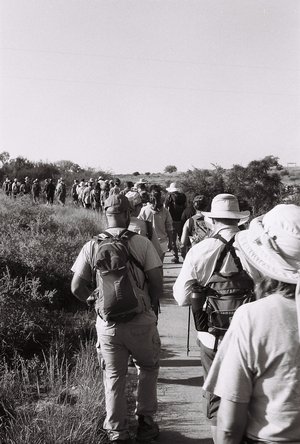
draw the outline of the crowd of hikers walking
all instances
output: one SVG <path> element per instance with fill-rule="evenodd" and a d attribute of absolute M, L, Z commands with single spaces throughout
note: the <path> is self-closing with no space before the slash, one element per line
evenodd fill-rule
<path fill-rule="evenodd" d="M 72 292 L 78 298 L 94 306 L 96 311 L 97 350 L 104 381 L 106 408 L 104 426 L 110 441 L 116 444 L 151 443 L 159 436 L 159 427 L 154 419 L 157 408 L 157 383 L 159 368 L 160 341 L 157 325 L 159 313 L 159 302 L 163 292 L 163 280 L 162 265 L 166 251 L 173 250 L 173 262 L 180 262 L 180 253 L 184 261 L 172 291 L 178 304 L 192 307 L 205 382 L 203 388 L 207 402 L 206 415 L 211 424 L 212 438 L 217 444 L 300 443 L 300 217 L 300 206 L 281 204 L 249 223 L 250 211 L 241 211 L 237 197 L 231 194 L 218 194 L 209 203 L 203 195 L 194 196 L 192 207 L 187 205 L 186 197 L 175 182 L 170 185 L 163 200 L 160 186 L 154 185 L 148 189 L 144 182 L 140 187 L 128 185 L 121 191 L 119 184 L 108 196 L 103 205 L 107 220 L 107 229 L 83 246 L 73 266 Z M 128 427 L 125 384 L 129 359 L 137 367 L 138 383 L 136 404 L 137 430 L 133 438 Z"/>
<path fill-rule="evenodd" d="M 104 382 L 106 413 L 104 425 L 109 441 L 116 444 L 151 443 L 159 436 L 159 427 L 155 420 L 157 409 L 157 383 L 159 370 L 160 340 L 157 324 L 163 290 L 163 260 L 168 250 L 173 252 L 172 263 L 183 263 L 173 289 L 174 300 L 181 306 L 188 305 L 193 313 L 205 383 L 203 388 L 206 400 L 206 415 L 211 424 L 212 438 L 216 444 L 300 443 L 300 207 L 293 204 L 281 204 L 249 222 L 250 212 L 241 210 L 237 197 L 231 194 L 218 194 L 209 202 L 206 196 L 196 195 L 189 206 L 186 196 L 175 182 L 164 190 L 158 184 L 149 186 L 143 179 L 136 183 L 128 182 L 123 187 L 119 180 L 106 181 L 99 177 L 96 183 L 75 180 L 70 193 L 74 204 L 105 211 L 107 228 L 83 246 L 72 268 L 73 275 L 71 289 L 76 297 L 96 309 L 97 351 Z M 25 178 L 18 191 L 16 178 L 6 189 L 7 180 L 3 185 L 3 191 L 14 199 L 19 194 L 31 193 L 34 201 L 39 202 L 37 191 L 45 193 L 48 205 L 52 204 L 55 197 L 64 206 L 67 192 L 64 182 L 61 178 L 56 185 L 50 180 L 45 183 L 42 192 L 39 182 Z M 136 405 L 137 428 L 134 438 L 128 426 L 126 395 L 126 376 L 129 363 L 137 368 L 138 382 Z"/>

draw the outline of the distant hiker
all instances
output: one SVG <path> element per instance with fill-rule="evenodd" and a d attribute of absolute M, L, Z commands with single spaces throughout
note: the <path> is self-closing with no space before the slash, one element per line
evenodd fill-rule
<path fill-rule="evenodd" d="M 78 185 L 77 187 L 78 201 L 82 206 L 84 206 L 83 199 L 83 193 L 85 186 L 85 181 L 83 178 Z"/>
<path fill-rule="evenodd" d="M 98 211 L 102 210 L 101 201 L 101 184 L 99 179 L 98 179 L 95 185 L 93 192 L 93 209 L 97 211 Z"/>
<path fill-rule="evenodd" d="M 20 188 L 20 194 L 23 195 L 30 194 L 31 190 L 31 186 L 30 181 L 28 176 L 26 176 L 23 183 L 21 183 Z"/>
<path fill-rule="evenodd" d="M 12 192 L 12 197 L 15 198 L 16 198 L 20 191 L 20 185 L 17 178 L 16 177 L 13 181 L 11 190 Z"/>
<path fill-rule="evenodd" d="M 53 205 L 55 193 L 55 190 L 56 188 L 52 178 L 49 178 L 45 186 L 44 190 L 46 197 L 46 204 L 49 205 Z"/>
<path fill-rule="evenodd" d="M 242 266 L 233 246 L 235 235 L 239 232 L 238 223 L 241 219 L 249 217 L 250 212 L 240 212 L 237 198 L 230 194 L 219 194 L 212 199 L 211 212 L 201 212 L 205 216 L 211 219 L 214 230 L 210 237 L 203 240 L 194 246 L 188 251 L 181 270 L 173 288 L 174 297 L 179 305 L 192 305 L 194 301 L 198 302 L 197 313 L 197 327 L 201 359 L 205 379 L 211 366 L 219 344 L 225 334 L 235 309 L 240 305 L 253 299 L 253 282 Z M 217 412 L 220 400 L 217 396 L 207 396 L 207 417 L 211 420 L 212 432 L 215 441 Z"/>
<path fill-rule="evenodd" d="M 173 228 L 172 219 L 170 214 L 168 210 L 163 206 L 161 192 L 157 191 L 152 191 L 150 194 L 150 202 L 145 206 L 143 206 L 138 217 L 138 218 L 143 220 L 150 221 L 157 234 L 160 244 L 162 251 L 162 261 L 164 258 L 165 254 L 168 250 L 172 248 L 172 232 Z"/>
<path fill-rule="evenodd" d="M 108 198 L 109 194 L 110 187 L 108 178 L 107 180 L 101 181 L 101 205 L 103 209 L 104 207 L 104 203 L 107 198 Z"/>
<path fill-rule="evenodd" d="M 150 200 L 150 195 L 147 190 L 146 192 L 144 189 L 144 191 L 140 191 L 140 193 L 139 193 L 141 197 L 142 201 L 142 205 L 144 206 L 148 204 Z"/>
<path fill-rule="evenodd" d="M 72 184 L 71 191 L 71 195 L 73 203 L 76 206 L 78 206 L 78 187 L 79 183 L 77 179 L 74 179 L 73 186 Z"/>
<path fill-rule="evenodd" d="M 3 184 L 3 188 L 2 186 L 4 193 L 5 191 L 6 196 L 11 197 L 12 187 L 12 183 L 10 179 L 8 178 L 6 178 Z"/>
<path fill-rule="evenodd" d="M 115 194 L 119 194 L 121 190 L 120 185 L 121 187 L 121 183 L 120 179 L 116 178 L 114 182 L 114 185 L 110 188 L 109 195 Z"/>
<path fill-rule="evenodd" d="M 173 222 L 173 226 L 172 247 L 174 256 L 171 262 L 179 263 L 178 246 L 176 241 L 180 242 L 182 232 L 181 217 L 184 210 L 186 206 L 186 195 L 182 192 L 180 187 L 174 182 L 166 189 L 168 193 L 165 199 L 164 205 L 169 211 L 171 215 Z"/>
<path fill-rule="evenodd" d="M 202 195 L 196 195 L 193 200 L 193 205 L 195 209 L 196 214 L 189 218 L 186 222 L 183 227 L 182 234 L 180 241 L 181 245 L 181 254 L 184 259 L 187 253 L 187 252 L 191 247 L 205 238 L 209 236 L 210 231 L 205 223 L 203 215 L 201 211 L 205 210 L 207 205 L 206 198 Z"/>
<path fill-rule="evenodd" d="M 133 182 L 131 181 L 129 181 L 125 182 L 125 188 L 119 192 L 121 193 L 119 194 L 127 195 L 125 194 L 129 192 L 130 191 L 131 191 L 134 186 Z"/>
<path fill-rule="evenodd" d="M 150 221 L 146 220 L 139 219 L 138 217 L 140 213 L 141 209 L 143 205 L 142 200 L 140 194 L 136 191 L 129 191 L 126 195 L 129 201 L 130 207 L 130 223 L 128 229 L 132 231 L 142 235 L 148 238 L 152 243 L 161 259 L 163 258 L 163 254 L 157 234 Z"/>
<path fill-rule="evenodd" d="M 145 179 L 141 178 L 140 177 L 139 181 L 136 182 L 134 186 L 139 193 L 143 192 L 144 191 L 148 191 L 148 186 L 147 188 L 148 183 Z"/>
<path fill-rule="evenodd" d="M 82 196 L 83 204 L 84 208 L 89 209 L 92 207 L 92 187 L 93 183 L 91 182 L 87 182 L 84 187 L 82 194 Z"/>
<path fill-rule="evenodd" d="M 65 205 L 66 195 L 66 186 L 63 178 L 60 178 L 56 187 L 56 193 L 57 199 L 59 204 L 63 206 Z"/>
<path fill-rule="evenodd" d="M 41 191 L 41 187 L 38 179 L 35 179 L 33 182 L 31 191 L 32 193 L 33 202 L 35 203 L 39 203 L 39 199 Z"/>
<path fill-rule="evenodd" d="M 96 328 L 98 337 L 97 346 L 102 368 L 105 392 L 106 414 L 104 425 L 110 441 L 115 443 L 132 444 L 136 442 L 130 438 L 127 414 L 126 378 L 129 354 L 132 355 L 138 374 L 138 387 L 135 413 L 138 419 L 137 440 L 149 442 L 160 434 L 158 426 L 152 418 L 157 409 L 157 380 L 159 368 L 160 340 L 157 328 L 157 320 L 159 299 L 162 293 L 162 284 L 161 261 L 151 242 L 145 237 L 127 230 L 129 222 L 129 202 L 125 196 L 118 194 L 109 197 L 105 202 L 105 208 L 108 225 L 106 231 L 84 245 L 72 268 L 74 274 L 71 288 L 74 295 L 85 302 L 91 294 L 91 284 L 95 288 L 95 278 L 97 287 L 89 301 L 94 300 L 97 314 Z"/>

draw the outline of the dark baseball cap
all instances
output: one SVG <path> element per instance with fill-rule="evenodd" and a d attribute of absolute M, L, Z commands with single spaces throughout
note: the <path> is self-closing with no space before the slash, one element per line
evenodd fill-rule
<path fill-rule="evenodd" d="M 107 198 L 104 204 L 104 207 L 107 214 L 119 214 L 127 211 L 130 209 L 130 205 L 128 200 L 126 196 L 119 194 L 113 194 Z"/>

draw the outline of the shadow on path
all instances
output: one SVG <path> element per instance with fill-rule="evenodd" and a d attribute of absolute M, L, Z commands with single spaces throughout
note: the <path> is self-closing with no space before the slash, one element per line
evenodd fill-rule
<path fill-rule="evenodd" d="M 166 431 L 166 430 L 160 432 L 159 441 L 157 441 L 162 443 L 177 444 L 211 444 L 213 440 L 209 439 L 206 439 L 190 438 L 183 435 L 179 432 L 173 431 Z"/>

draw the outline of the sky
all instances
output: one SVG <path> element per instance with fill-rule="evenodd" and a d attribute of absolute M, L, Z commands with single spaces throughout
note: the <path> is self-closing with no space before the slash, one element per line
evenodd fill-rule
<path fill-rule="evenodd" d="M 216 164 L 228 169 L 234 164 L 246 165 L 251 161 L 269 155 L 277 156 L 283 165 L 300 162 L 300 0 L 36 0 L 0 0 L 0 152 L 9 151 L 11 158 L 22 156 L 34 161 L 70 160 L 81 165 L 120 173 L 145 172 L 162 172 L 167 165 L 174 165 L 181 171 L 194 168 L 211 168 Z"/>

